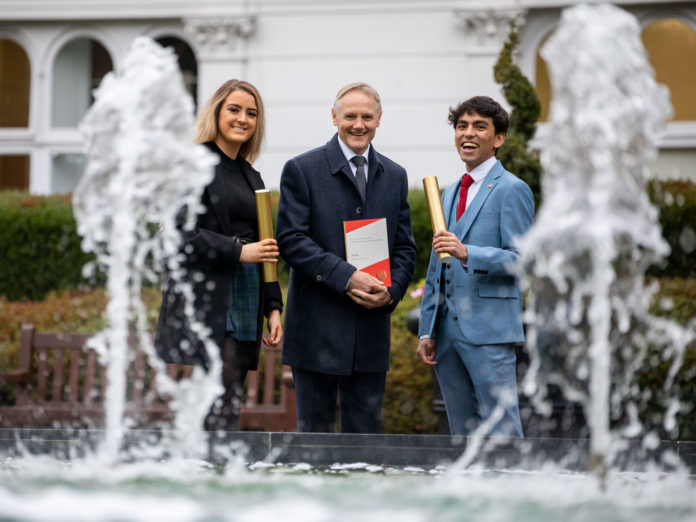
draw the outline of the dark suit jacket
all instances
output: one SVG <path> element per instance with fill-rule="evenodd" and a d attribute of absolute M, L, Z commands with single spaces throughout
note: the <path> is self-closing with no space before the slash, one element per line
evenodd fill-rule
<path fill-rule="evenodd" d="M 221 162 L 216 166 L 214 178 L 204 191 L 201 200 L 206 211 L 198 215 L 196 226 L 192 231 L 184 232 L 181 249 L 185 258 L 186 280 L 193 285 L 195 317 L 212 331 L 211 338 L 220 348 L 223 344 L 226 324 L 226 314 L 230 284 L 230 268 L 234 263 L 238 263 L 243 243 L 230 223 L 229 212 L 230 207 L 239 203 L 240 198 L 255 198 L 253 190 L 265 188 L 260 174 L 240 157 L 240 163 L 246 182 L 239 184 L 240 190 L 227 196 L 222 176 L 231 174 L 225 170 L 224 162 L 230 158 L 221 156 Z M 207 365 L 205 351 L 201 342 L 191 330 L 184 313 L 184 300 L 165 273 L 163 280 L 163 296 L 155 338 L 155 346 L 160 356 L 167 362 Z M 245 354 L 244 360 L 248 362 L 248 369 L 257 369 L 264 316 L 268 316 L 273 309 L 282 309 L 282 297 L 279 285 L 275 283 L 261 283 L 257 336 L 253 354 Z M 215 153 L 223 155 L 214 145 L 206 144 Z"/>
<path fill-rule="evenodd" d="M 351 170 L 335 135 L 327 144 L 287 161 L 282 173 L 276 235 L 281 255 L 291 266 L 291 271 L 285 319 L 283 363 L 312 371 L 348 376 L 353 370 L 365 372 L 383 372 L 389 369 L 390 314 L 406 291 L 415 267 L 416 249 L 411 226 L 407 177 L 404 168 L 370 148 L 366 202 L 362 201 Z M 389 290 L 394 299 L 394 304 L 370 311 L 358 305 L 345 295 L 345 289 L 355 268 L 346 262 L 343 220 L 387 218 L 392 286 Z"/>

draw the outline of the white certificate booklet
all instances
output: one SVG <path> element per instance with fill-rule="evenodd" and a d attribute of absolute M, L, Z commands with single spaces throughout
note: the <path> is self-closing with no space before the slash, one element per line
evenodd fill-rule
<path fill-rule="evenodd" d="M 387 229 L 386 218 L 344 221 L 344 226 L 346 250 L 346 261 L 359 270 L 372 275 L 384 283 L 387 288 L 391 286 Z"/>

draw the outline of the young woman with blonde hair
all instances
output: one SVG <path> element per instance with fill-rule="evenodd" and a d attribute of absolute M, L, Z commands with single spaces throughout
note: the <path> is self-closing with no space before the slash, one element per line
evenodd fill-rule
<path fill-rule="evenodd" d="M 263 102 L 256 88 L 246 81 L 229 80 L 222 84 L 200 111 L 196 124 L 196 141 L 203 144 L 219 157 L 213 180 L 204 190 L 201 201 L 205 211 L 199 215 L 194 231 L 185 232 L 182 250 L 187 277 L 193 285 L 195 298 L 194 311 L 197 320 L 209 328 L 213 339 L 221 349 L 223 393 L 214 404 L 205 421 L 206 430 L 236 430 L 240 412 L 244 381 L 248 370 L 255 370 L 258 366 L 261 341 L 270 346 L 278 345 L 282 337 L 281 321 L 282 297 L 278 282 L 262 282 L 260 262 L 277 262 L 278 250 L 275 238 L 259 241 L 254 190 L 265 188 L 260 175 L 251 165 L 259 155 L 265 129 Z M 208 366 L 205 351 L 196 334 L 192 332 L 185 315 L 183 299 L 174 286 L 165 282 L 155 342 L 159 354 L 165 361 Z M 262 336 L 264 315 L 268 320 L 269 335 Z"/>

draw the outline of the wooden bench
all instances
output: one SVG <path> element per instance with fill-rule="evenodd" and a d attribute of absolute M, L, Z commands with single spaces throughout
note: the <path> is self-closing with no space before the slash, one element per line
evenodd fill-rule
<path fill-rule="evenodd" d="M 0 375 L 0 391 L 4 388 L 11 404 L 0 404 L 0 427 L 32 427 L 60 425 L 81 426 L 99 426 L 104 424 L 104 408 L 103 399 L 106 386 L 106 367 L 100 364 L 95 351 L 84 347 L 92 334 L 37 332 L 32 325 L 24 324 L 21 329 L 17 369 Z M 272 431 L 296 431 L 294 387 L 290 368 L 279 363 L 279 348 L 264 347 L 259 371 L 248 372 L 245 395 L 238 429 Z M 148 366 L 144 352 L 135 348 L 128 369 L 127 385 L 126 416 L 133 420 L 137 426 L 147 426 L 174 418 L 167 399 L 159 395 L 154 387 L 155 371 Z M 176 379 L 188 378 L 192 374 L 193 366 L 167 364 L 167 372 L 170 377 Z"/>

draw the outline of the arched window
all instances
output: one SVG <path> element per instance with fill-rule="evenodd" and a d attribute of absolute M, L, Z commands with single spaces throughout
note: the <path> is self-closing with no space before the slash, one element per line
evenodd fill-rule
<path fill-rule="evenodd" d="M 539 121 L 547 121 L 548 117 L 551 95 L 551 87 L 546 64 L 539 51 L 542 48 L 553 33 L 549 33 L 542 41 L 537 50 L 536 57 L 536 65 L 535 86 L 541 107 Z"/>
<path fill-rule="evenodd" d="M 98 86 L 105 74 L 113 68 L 112 59 L 104 47 L 96 41 L 88 38 L 77 38 L 65 44 L 56 57 L 54 65 L 53 81 L 52 114 L 52 127 L 77 127 L 93 100 L 93 90 Z"/>
<path fill-rule="evenodd" d="M 157 43 L 164 47 L 172 47 L 178 58 L 179 65 L 184 81 L 186 90 L 192 96 L 195 106 L 197 97 L 198 73 L 197 64 L 194 53 L 188 44 L 184 41 L 176 37 L 164 36 L 156 39 Z"/>
<path fill-rule="evenodd" d="M 696 33 L 688 24 L 676 19 L 663 19 L 649 25 L 642 31 L 642 40 L 648 54 L 649 60 L 654 69 L 657 82 L 665 85 L 669 88 L 671 101 L 674 111 L 672 120 L 696 121 L 696 65 Z M 537 50 L 535 84 L 541 103 L 541 112 L 540 121 L 547 121 L 551 94 L 551 89 L 546 64 Z M 538 46 L 541 50 L 548 37 Z"/>
<path fill-rule="evenodd" d="M 12 41 L 5 39 L 0 39 L 0 127 L 28 127 L 29 117 L 30 83 L 30 66 L 28 56 L 21 46 Z"/>
<path fill-rule="evenodd" d="M 672 119 L 696 121 L 696 98 L 694 94 L 696 90 L 696 33 L 688 24 L 676 19 L 663 19 L 649 25 L 642 31 L 642 39 L 649 56 L 650 61 L 655 71 L 656 80 L 669 88 L 674 113 Z"/>

